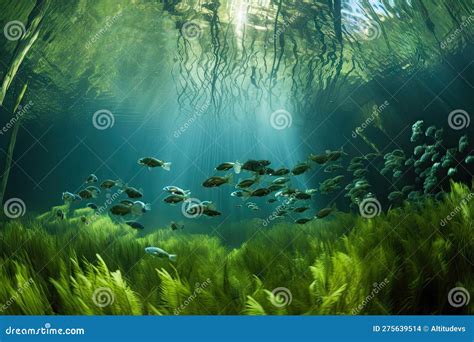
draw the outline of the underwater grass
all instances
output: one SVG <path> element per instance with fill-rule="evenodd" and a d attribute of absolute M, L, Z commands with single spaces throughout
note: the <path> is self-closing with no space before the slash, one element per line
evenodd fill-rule
<path fill-rule="evenodd" d="M 281 221 L 268 229 L 255 220 L 239 222 L 248 240 L 237 246 L 234 231 L 223 237 L 159 230 L 143 236 L 124 225 L 114 223 L 107 217 L 99 217 L 86 226 L 75 217 L 60 222 L 47 213 L 36 219 L 14 220 L 1 225 L 0 233 L 0 314 L 25 315 L 57 314 L 74 315 L 154 315 L 233 314 L 270 315 L 376 314 L 473 314 L 474 310 L 472 303 L 458 307 L 450 305 L 448 294 L 454 287 L 462 287 L 472 294 L 474 290 L 474 236 L 473 229 L 474 197 L 465 185 L 453 183 L 451 192 L 440 202 L 429 199 L 416 203 L 409 203 L 368 220 L 355 214 L 339 213 L 324 220 L 316 220 L 302 226 Z M 144 253 L 146 246 L 158 246 L 179 256 L 175 264 Z M 233 236 L 232 247 L 224 240 Z"/>

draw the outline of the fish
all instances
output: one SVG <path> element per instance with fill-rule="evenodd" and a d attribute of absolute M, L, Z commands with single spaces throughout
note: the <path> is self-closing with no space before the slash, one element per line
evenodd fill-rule
<path fill-rule="evenodd" d="M 267 160 L 247 160 L 241 167 L 241 169 L 249 171 L 256 172 L 263 169 L 267 166 L 271 164 L 271 162 Z"/>
<path fill-rule="evenodd" d="M 86 189 L 83 189 L 79 191 L 78 195 L 83 199 L 90 199 L 94 197 L 92 192 Z"/>
<path fill-rule="evenodd" d="M 56 212 L 56 217 L 58 217 L 58 219 L 63 220 L 65 219 L 65 213 L 60 209 L 59 208 Z"/>
<path fill-rule="evenodd" d="M 186 196 L 191 194 L 191 191 L 189 190 L 184 190 L 176 186 L 165 186 L 162 190 L 170 193 L 179 195 Z"/>
<path fill-rule="evenodd" d="M 219 171 L 227 171 L 231 169 L 233 169 L 236 174 L 238 174 L 240 173 L 242 168 L 242 164 L 238 161 L 234 162 L 225 162 L 218 165 L 215 169 Z"/>
<path fill-rule="evenodd" d="M 97 196 L 101 193 L 100 189 L 94 186 L 89 186 L 85 188 L 87 189 L 85 190 L 87 190 L 92 193 L 92 195 L 94 198 L 99 197 Z"/>
<path fill-rule="evenodd" d="M 243 191 L 235 191 L 230 194 L 233 197 L 243 197 L 244 195 Z"/>
<path fill-rule="evenodd" d="M 132 205 L 133 207 L 134 202 L 130 200 L 121 200 L 120 203 L 131 207 Z"/>
<path fill-rule="evenodd" d="M 327 154 L 325 152 L 324 154 L 320 154 L 314 155 L 316 154 L 311 154 L 309 155 L 309 159 L 314 162 L 321 165 L 326 163 L 329 159 Z"/>
<path fill-rule="evenodd" d="M 209 178 L 202 183 L 203 186 L 209 188 L 216 187 L 220 186 L 224 184 L 228 184 L 232 183 L 233 179 L 233 174 L 229 174 L 223 177 L 219 176 L 213 176 Z"/>
<path fill-rule="evenodd" d="M 104 189 L 110 189 L 115 186 L 117 186 L 122 187 L 123 185 L 121 181 L 117 180 L 106 179 L 108 180 L 104 180 L 100 185 L 101 188 Z"/>
<path fill-rule="evenodd" d="M 357 178 L 360 178 L 368 174 L 368 171 L 365 167 L 364 169 L 360 169 L 356 170 L 353 172 L 353 176 Z"/>
<path fill-rule="evenodd" d="M 343 168 L 343 166 L 339 164 L 332 164 L 330 165 L 329 165 L 324 168 L 324 172 L 329 173 L 334 172 Z"/>
<path fill-rule="evenodd" d="M 414 150 L 413 154 L 416 156 L 422 155 L 425 149 L 426 145 L 419 145 L 414 148 Z"/>
<path fill-rule="evenodd" d="M 304 192 L 298 192 L 294 195 L 294 199 L 295 198 L 299 200 L 306 200 L 311 198 L 311 195 Z"/>
<path fill-rule="evenodd" d="M 137 188 L 131 187 L 125 187 L 123 190 L 127 195 L 130 198 L 139 198 L 143 197 L 143 195 L 141 191 L 136 189 Z"/>
<path fill-rule="evenodd" d="M 257 182 L 258 182 L 258 178 L 248 178 L 250 179 L 239 180 L 239 181 L 236 186 L 236 188 L 238 188 L 242 189 L 247 188 L 251 186 Z"/>
<path fill-rule="evenodd" d="M 317 192 L 317 189 L 307 189 L 306 191 L 305 189 L 305 193 L 309 195 L 312 195 Z"/>
<path fill-rule="evenodd" d="M 300 213 L 305 211 L 309 209 L 311 207 L 305 206 L 301 207 L 298 207 L 293 209 L 294 212 Z"/>
<path fill-rule="evenodd" d="M 268 168 L 263 169 L 265 170 L 265 174 L 268 175 L 273 176 L 274 172 L 274 169 L 270 168 L 266 167 Z"/>
<path fill-rule="evenodd" d="M 133 228 L 133 229 L 142 230 L 145 228 L 142 224 L 136 221 L 126 221 L 125 224 Z"/>
<path fill-rule="evenodd" d="M 98 179 L 96 175 L 92 174 L 91 174 L 87 177 L 86 182 L 87 184 L 94 183 L 98 182 Z"/>
<path fill-rule="evenodd" d="M 424 121 L 422 120 L 417 120 L 412 126 L 412 134 L 410 140 L 411 142 L 415 142 L 419 140 L 419 139 L 423 134 L 422 128 Z"/>
<path fill-rule="evenodd" d="M 313 219 L 309 218 L 301 218 L 294 221 L 294 222 L 298 224 L 305 224 L 311 221 Z"/>
<path fill-rule="evenodd" d="M 173 231 L 181 229 L 184 229 L 184 225 L 182 224 L 177 223 L 173 221 L 172 221 L 170 225 L 170 226 Z"/>
<path fill-rule="evenodd" d="M 453 167 L 455 168 L 449 168 L 448 173 L 447 171 L 447 175 L 450 177 L 453 177 L 457 172 L 457 167 Z"/>
<path fill-rule="evenodd" d="M 170 260 L 168 261 L 176 262 L 177 260 L 177 255 L 173 254 L 171 254 L 160 248 L 156 247 L 146 247 L 144 251 L 148 254 L 162 258 L 167 258 Z"/>
<path fill-rule="evenodd" d="M 431 126 L 427 128 L 425 132 L 425 136 L 429 137 L 433 137 L 436 131 L 436 127 L 435 126 Z"/>
<path fill-rule="evenodd" d="M 85 224 L 86 225 L 90 224 L 89 223 L 86 216 L 82 215 L 80 218 L 81 222 Z"/>
<path fill-rule="evenodd" d="M 335 151 L 327 150 L 325 151 L 328 159 L 328 161 L 335 161 L 339 159 L 344 155 L 346 155 L 342 148 L 339 150 L 333 150 Z"/>
<path fill-rule="evenodd" d="M 70 192 L 63 192 L 62 194 L 62 198 L 64 202 L 69 203 L 75 202 L 77 201 L 81 201 L 82 199 L 83 198 L 78 195 L 74 194 Z"/>
<path fill-rule="evenodd" d="M 473 156 L 470 155 L 466 157 L 464 161 L 466 164 L 470 164 L 474 162 L 474 156 Z"/>
<path fill-rule="evenodd" d="M 267 187 L 271 192 L 280 190 L 286 187 L 284 186 L 286 185 L 280 184 L 272 184 Z"/>
<path fill-rule="evenodd" d="M 271 193 L 271 192 L 272 191 L 267 188 L 260 188 L 253 191 L 249 191 L 247 194 L 248 197 L 262 197 L 267 195 Z"/>
<path fill-rule="evenodd" d="M 175 204 L 183 201 L 187 199 L 188 197 L 186 196 L 174 194 L 172 194 L 163 199 L 165 203 Z"/>
<path fill-rule="evenodd" d="M 308 170 L 310 169 L 310 167 L 309 163 L 305 162 L 303 162 L 298 164 L 291 170 L 291 171 L 293 175 L 300 175 L 304 173 Z"/>
<path fill-rule="evenodd" d="M 220 216 L 221 214 L 221 212 L 217 211 L 218 210 L 212 208 L 208 206 L 206 206 L 203 211 L 202 213 L 207 216 L 213 217 L 216 216 Z"/>
<path fill-rule="evenodd" d="M 122 216 L 123 216 L 127 215 L 131 213 L 131 206 L 121 203 L 120 203 L 111 207 L 109 210 L 113 215 Z"/>
<path fill-rule="evenodd" d="M 403 197 L 403 192 L 399 191 L 394 191 L 390 193 L 387 198 L 390 200 L 388 201 L 395 202 L 401 200 Z"/>
<path fill-rule="evenodd" d="M 92 203 L 88 203 L 85 205 L 89 208 L 94 209 L 92 210 L 97 210 L 98 208 L 98 206 L 96 204 Z"/>
<path fill-rule="evenodd" d="M 290 179 L 286 177 L 279 177 L 275 179 L 272 182 L 272 184 L 282 185 L 290 181 Z"/>
<path fill-rule="evenodd" d="M 398 170 L 397 172 L 396 170 L 393 174 L 394 179 L 395 178 L 399 178 L 403 175 L 402 171 Z"/>
<path fill-rule="evenodd" d="M 149 169 L 157 167 L 160 167 L 167 171 L 170 171 L 172 163 L 170 162 L 165 162 L 161 160 L 157 159 L 153 157 L 145 157 L 138 160 L 138 164 L 145 166 L 147 166 Z"/>
<path fill-rule="evenodd" d="M 133 215 L 140 216 L 147 212 L 151 210 L 151 205 L 147 203 L 146 205 L 144 202 L 139 201 L 135 201 L 131 207 L 131 214 Z"/>
<path fill-rule="evenodd" d="M 330 214 L 332 213 L 335 208 L 334 206 L 332 207 L 327 207 L 320 210 L 314 215 L 319 219 L 326 217 Z"/>
<path fill-rule="evenodd" d="M 467 135 L 463 135 L 459 140 L 459 144 L 458 149 L 460 153 L 464 152 L 464 151 L 469 145 L 468 139 Z"/>
<path fill-rule="evenodd" d="M 352 172 L 358 170 L 363 169 L 366 167 L 360 162 L 356 163 L 350 163 L 347 169 L 348 172 Z"/>
<path fill-rule="evenodd" d="M 280 168 L 276 170 L 273 170 L 275 171 L 271 174 L 274 176 L 282 176 L 286 175 L 290 173 L 290 170 L 286 168 Z"/>
<path fill-rule="evenodd" d="M 369 153 L 365 155 L 365 159 L 369 160 L 374 159 L 382 155 L 379 153 Z"/>

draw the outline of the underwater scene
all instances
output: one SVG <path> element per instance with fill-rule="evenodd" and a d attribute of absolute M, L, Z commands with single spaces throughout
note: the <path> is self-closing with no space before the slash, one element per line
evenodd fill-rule
<path fill-rule="evenodd" d="M 469 315 L 474 313 L 474 126 L 471 120 L 474 110 L 474 3 L 467 0 L 81 0 L 0 0 L 0 152 L 0 315 Z"/>

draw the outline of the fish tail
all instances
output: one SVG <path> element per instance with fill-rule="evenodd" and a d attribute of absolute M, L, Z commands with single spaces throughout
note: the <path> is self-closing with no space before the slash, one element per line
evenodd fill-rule
<path fill-rule="evenodd" d="M 163 162 L 162 168 L 167 171 L 170 171 L 172 163 L 170 162 L 165 162 L 164 164 Z"/>
<path fill-rule="evenodd" d="M 151 209 L 151 204 L 150 203 L 146 203 L 144 208 L 146 212 L 147 211 L 150 211 Z"/>
<path fill-rule="evenodd" d="M 232 184 L 233 182 L 233 175 L 231 172 L 230 174 L 226 176 L 227 183 Z"/>
<path fill-rule="evenodd" d="M 235 162 L 233 168 L 235 173 L 238 174 L 242 171 L 241 170 L 242 165 L 238 160 L 236 161 Z"/>
<path fill-rule="evenodd" d="M 169 257 L 169 261 L 174 262 L 178 261 L 177 260 L 177 255 L 173 254 L 169 254 L 168 259 Z"/>

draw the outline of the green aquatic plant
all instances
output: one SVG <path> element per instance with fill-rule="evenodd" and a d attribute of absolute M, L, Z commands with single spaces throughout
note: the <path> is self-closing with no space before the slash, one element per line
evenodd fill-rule
<path fill-rule="evenodd" d="M 472 267 L 474 246 L 472 216 L 474 209 L 471 190 L 465 185 L 452 183 L 452 189 L 441 202 L 426 198 L 423 202 L 408 203 L 368 220 L 356 214 L 338 213 L 323 220 L 314 220 L 302 226 L 282 221 L 266 228 L 254 220 L 241 223 L 248 239 L 238 246 L 235 238 L 230 246 L 225 243 L 228 238 L 206 235 L 201 232 L 157 230 L 144 235 L 101 215 L 93 219 L 91 212 L 77 212 L 65 220 L 59 220 L 50 213 L 35 219 L 13 220 L 4 224 L 0 230 L 0 253 L 1 271 L 0 307 L 3 314 L 85 314 L 140 315 L 245 314 L 256 315 L 385 314 L 473 314 L 472 302 L 455 308 L 448 295 L 453 288 L 460 287 L 472 293 L 474 282 Z M 144 248 L 158 246 L 179 256 L 176 262 L 146 254 Z M 90 219 L 87 225 L 77 218 L 85 214 Z"/>

